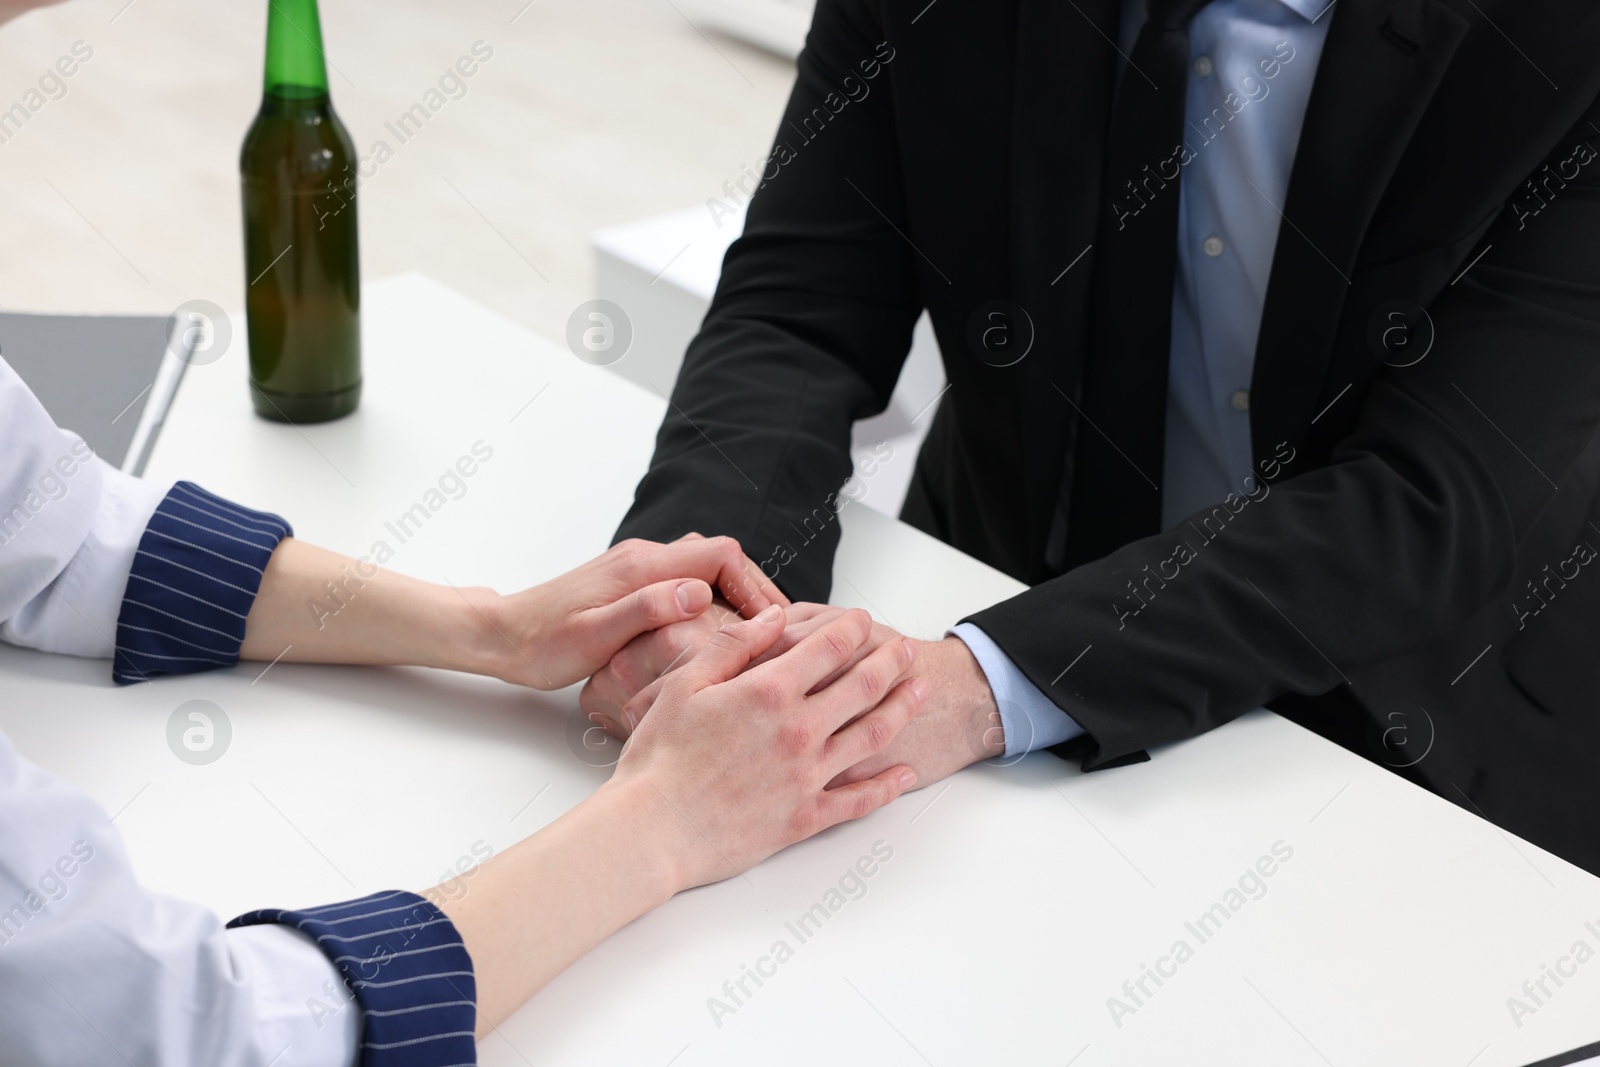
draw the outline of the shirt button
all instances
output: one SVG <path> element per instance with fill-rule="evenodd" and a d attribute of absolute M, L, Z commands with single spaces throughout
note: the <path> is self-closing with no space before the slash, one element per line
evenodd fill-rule
<path fill-rule="evenodd" d="M 1207 256 L 1215 258 L 1221 255 L 1224 251 L 1225 245 L 1222 239 L 1215 234 L 1204 239 L 1202 246 L 1204 252 Z"/>
<path fill-rule="evenodd" d="M 1194 72 L 1198 77 L 1203 78 L 1210 76 L 1214 69 L 1213 62 L 1210 57 L 1202 55 L 1197 58 L 1194 62 L 1193 67 Z"/>
<path fill-rule="evenodd" d="M 1244 412 L 1249 410 L 1250 402 L 1250 395 L 1248 390 L 1237 390 L 1232 393 L 1230 397 L 1230 402 L 1231 406 L 1235 411 Z"/>

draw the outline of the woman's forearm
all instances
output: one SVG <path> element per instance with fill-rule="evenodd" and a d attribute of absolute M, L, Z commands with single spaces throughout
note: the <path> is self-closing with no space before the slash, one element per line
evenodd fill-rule
<path fill-rule="evenodd" d="M 280 542 L 270 558 L 247 620 L 241 657 L 253 660 L 358 664 L 414 664 L 481 673 L 540 689 L 552 691 L 588 678 L 640 634 L 697 618 L 712 604 L 713 587 L 737 594 L 752 613 L 784 598 L 753 566 L 732 539 L 685 539 L 666 545 L 638 542 L 622 542 L 588 563 L 537 586 L 504 596 L 486 588 L 437 586 L 289 538 Z"/>
<path fill-rule="evenodd" d="M 472 958 L 477 990 L 479 1040 L 568 966 L 626 924 L 665 902 L 681 886 L 666 842 L 675 840 L 661 796 L 640 785 L 612 782 L 543 829 L 446 886 L 423 892 L 454 922 Z"/>
<path fill-rule="evenodd" d="M 435 585 L 290 538 L 280 543 L 264 572 L 258 595 L 248 617 L 241 657 L 252 660 L 360 664 L 414 664 L 494 674 L 498 663 L 511 649 L 491 617 L 500 598 L 491 591 Z"/>

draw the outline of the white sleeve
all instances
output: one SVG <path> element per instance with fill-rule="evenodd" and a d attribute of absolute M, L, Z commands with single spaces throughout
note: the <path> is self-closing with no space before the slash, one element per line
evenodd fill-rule
<path fill-rule="evenodd" d="M 229 929 L 207 908 L 141 889 L 134 877 L 121 841 L 106 815 L 86 795 L 20 757 L 0 733 L 0 1005 L 0 1060 L 40 1066 L 124 1063 L 169 1067 L 343 1067 L 355 1064 L 362 1019 L 333 964 L 307 937 L 284 925 Z"/>
<path fill-rule="evenodd" d="M 153 484 L 121 473 L 93 454 L 83 439 L 59 428 L 7 362 L 0 358 L 0 639 L 14 644 L 76 655 L 107 658 L 113 654 L 118 616 L 129 573 L 142 532 L 170 486 Z"/>

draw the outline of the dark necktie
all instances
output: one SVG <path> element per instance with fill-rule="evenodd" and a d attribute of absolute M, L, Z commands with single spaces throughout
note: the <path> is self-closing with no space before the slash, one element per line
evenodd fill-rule
<path fill-rule="evenodd" d="M 1119 79 L 1102 180 L 1103 213 L 1097 231 L 1089 334 L 1066 532 L 1065 569 L 1096 559 L 1128 542 L 1160 531 L 1162 470 L 1179 208 L 1179 181 L 1189 61 L 1188 21 L 1209 0 L 1149 0 L 1148 14 Z"/>

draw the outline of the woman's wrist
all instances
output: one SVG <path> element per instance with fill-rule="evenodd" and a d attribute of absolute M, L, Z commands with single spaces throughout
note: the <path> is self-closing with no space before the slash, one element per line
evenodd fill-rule
<path fill-rule="evenodd" d="M 423 893 L 451 920 L 471 955 L 476 981 L 480 1039 L 556 975 L 617 930 L 669 900 L 677 886 L 677 872 L 669 852 L 671 839 L 657 824 L 661 818 L 645 792 L 632 783 L 605 786 L 547 826 L 459 878 Z"/>
<path fill-rule="evenodd" d="M 612 850 L 626 872 L 644 912 L 659 906 L 680 891 L 696 884 L 684 868 L 682 832 L 686 827 L 682 816 L 644 775 L 636 775 L 623 780 L 611 778 L 578 807 L 591 831 Z"/>
<path fill-rule="evenodd" d="M 519 680 L 531 670 L 520 654 L 507 605 L 508 598 L 488 588 L 446 588 L 443 593 L 450 599 L 441 615 L 447 621 L 448 645 L 451 662 L 443 665 L 453 669 L 508 680 Z"/>

